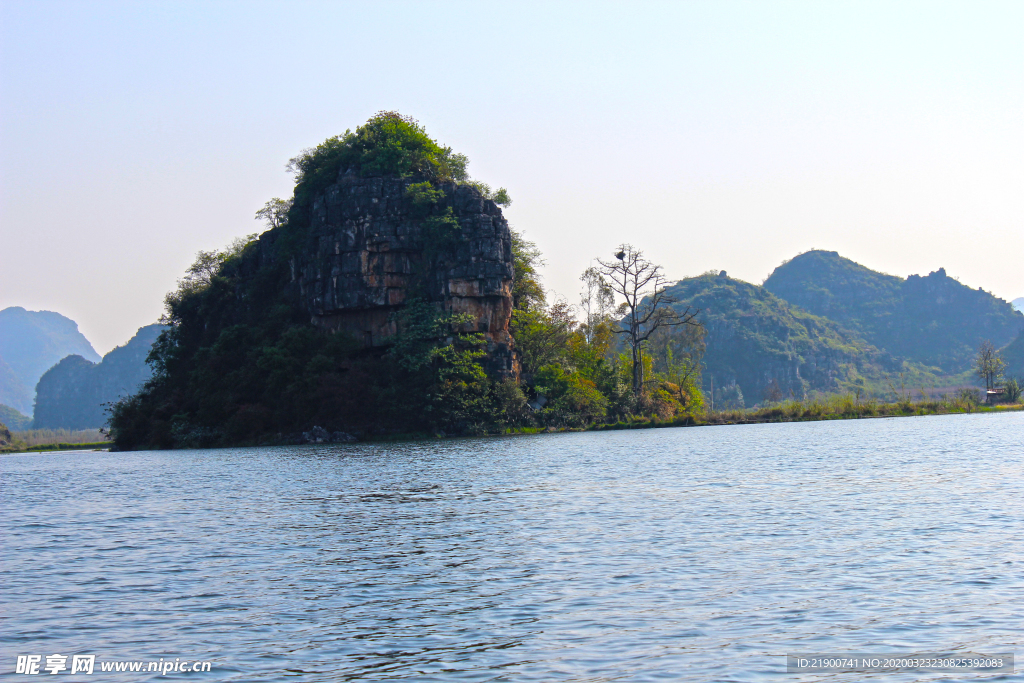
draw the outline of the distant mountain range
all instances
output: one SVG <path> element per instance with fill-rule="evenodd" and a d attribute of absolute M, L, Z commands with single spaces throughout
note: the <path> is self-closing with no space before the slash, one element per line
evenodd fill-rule
<path fill-rule="evenodd" d="M 914 275 L 904 279 L 873 271 L 833 252 L 810 251 L 780 265 L 761 287 L 730 278 L 723 272 L 683 280 L 668 289 L 680 308 L 689 305 L 699 309 L 707 330 L 705 390 L 715 389 L 716 407 L 751 405 L 761 402 L 769 386 L 780 388 L 784 396 L 801 398 L 815 392 L 860 391 L 882 396 L 902 384 L 909 390 L 975 383 L 971 367 L 980 342 L 991 340 L 1009 363 L 1008 374 L 1024 374 L 1024 314 L 984 290 L 966 287 L 940 269 L 924 277 Z M 1015 359 L 1018 352 L 1022 357 L 1020 367 Z"/>
<path fill-rule="evenodd" d="M 35 385 L 44 372 L 67 355 L 76 354 L 88 360 L 97 361 L 101 358 L 78 329 L 77 323 L 57 313 L 49 311 L 29 311 L 20 307 L 12 307 L 0 311 L 0 403 L 12 407 L 25 414 L 32 414 Z"/>
<path fill-rule="evenodd" d="M 1024 296 L 1016 299 L 1011 302 L 1014 307 L 1019 311 L 1024 312 Z"/>
<path fill-rule="evenodd" d="M 873 271 L 833 252 L 811 251 L 800 255 L 778 267 L 764 283 L 764 287 L 786 301 L 818 315 L 829 317 L 874 345 L 898 357 L 937 367 L 944 373 L 955 374 L 970 368 L 981 342 L 989 340 L 998 348 L 1011 342 L 1024 327 L 1024 316 L 1009 303 L 981 289 L 971 289 L 948 276 L 942 267 L 926 276 L 912 275 L 905 279 Z"/>
<path fill-rule="evenodd" d="M 76 355 L 68 356 L 44 373 L 38 382 L 34 416 L 32 427 L 36 429 L 86 429 L 103 427 L 107 420 L 105 405 L 135 392 L 151 375 L 151 370 L 145 361 L 156 338 L 165 327 L 155 324 L 141 328 L 129 342 L 112 350 L 97 364 Z"/>
<path fill-rule="evenodd" d="M 101 359 L 87 339 L 81 334 L 75 321 L 52 311 L 28 311 L 20 306 L 0 310 L 0 423 L 15 431 L 33 428 L 56 428 L 79 429 L 102 427 L 106 421 L 103 405 L 135 391 L 152 374 L 145 360 L 156 338 L 164 328 L 161 324 L 144 327 L 125 345 L 114 349 Z"/>

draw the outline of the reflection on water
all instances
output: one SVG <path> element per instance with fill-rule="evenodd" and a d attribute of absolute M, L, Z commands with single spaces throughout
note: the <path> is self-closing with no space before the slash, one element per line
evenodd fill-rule
<path fill-rule="evenodd" d="M 93 653 L 101 659 L 211 658 L 214 671 L 178 678 L 236 681 L 298 680 L 649 681 L 866 680 L 871 675 L 785 674 L 785 652 L 902 652 L 948 650 L 1014 652 L 1024 636 L 1024 413 L 594 433 L 435 442 L 135 453 L 69 453 L 2 457 L 2 669 L 12 680 L 16 654 Z M 888 674 L 875 680 L 957 680 L 937 674 Z M 120 674 L 126 680 L 156 680 L 156 674 Z"/>

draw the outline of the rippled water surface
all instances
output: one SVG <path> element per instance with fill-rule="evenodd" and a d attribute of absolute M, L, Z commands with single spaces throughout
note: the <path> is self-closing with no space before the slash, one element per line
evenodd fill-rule
<path fill-rule="evenodd" d="M 551 681 L 965 680 L 948 674 L 785 674 L 786 652 L 1014 651 L 1024 658 L 1024 413 L 571 434 L 418 443 L 131 453 L 72 453 L 2 457 L 0 608 L 3 616 L 2 676 L 13 680 L 16 654 L 95 653 L 102 659 L 213 659 L 213 672 L 177 678 L 232 681 L 339 680 Z M 120 674 L 118 680 L 158 680 L 156 674 Z"/>

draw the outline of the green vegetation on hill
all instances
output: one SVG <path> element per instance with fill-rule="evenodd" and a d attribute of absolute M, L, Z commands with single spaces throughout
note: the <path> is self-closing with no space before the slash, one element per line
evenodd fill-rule
<path fill-rule="evenodd" d="M 764 287 L 780 298 L 815 314 L 836 320 L 853 334 L 896 357 L 938 368 L 946 375 L 968 372 L 978 347 L 986 338 L 999 347 L 1009 343 L 1024 327 L 1024 316 L 1008 303 L 980 289 L 972 289 L 947 276 L 942 268 L 924 277 L 913 275 L 905 279 L 876 272 L 840 256 L 835 252 L 811 251 L 800 255 L 778 267 L 764 283 Z"/>
<path fill-rule="evenodd" d="M 936 386 L 942 381 L 929 369 L 915 363 L 906 363 L 869 344 L 829 318 L 812 314 L 781 299 L 763 287 L 730 278 L 724 273 L 710 273 L 699 277 L 683 279 L 667 290 L 677 301 L 676 306 L 701 309 L 699 317 L 707 329 L 704 388 L 708 392 L 714 382 L 714 404 L 717 408 L 753 406 L 770 399 L 796 398 L 841 392 L 859 392 L 866 396 L 883 396 L 891 394 L 890 382 L 908 384 L 915 388 Z"/>
<path fill-rule="evenodd" d="M 31 426 L 32 418 L 6 405 L 0 404 L 0 423 L 6 424 L 11 429 L 16 432 L 27 429 Z"/>
<path fill-rule="evenodd" d="M 12 450 L 15 448 L 13 436 L 8 428 L 2 423 L 0 423 L 0 452 Z"/>
<path fill-rule="evenodd" d="M 1017 337 L 998 353 L 1006 364 L 1006 368 L 1004 372 L 1004 376 L 1017 378 L 1024 382 L 1024 330 Z"/>
<path fill-rule="evenodd" d="M 429 190 L 432 183 L 451 181 L 472 184 L 483 194 L 501 203 L 510 203 L 504 188 L 493 194 L 488 186 L 471 180 L 467 171 L 468 157 L 438 144 L 416 120 L 396 112 L 381 111 L 354 131 L 348 130 L 342 135 L 331 137 L 316 147 L 304 150 L 289 162 L 289 169 L 296 173 L 293 199 L 289 204 L 288 221 L 295 231 L 310 223 L 310 211 L 314 198 L 338 180 L 339 175 L 353 173 L 365 177 L 422 178 L 421 188 Z"/>
<path fill-rule="evenodd" d="M 40 379 L 37 388 L 33 425 L 37 429 L 81 429 L 100 428 L 107 423 L 106 406 L 122 397 L 135 393 L 152 374 L 146 360 L 157 337 L 164 328 L 160 325 L 150 325 L 140 329 L 129 342 L 112 350 L 97 365 L 76 355 L 68 356 L 46 372 Z"/>

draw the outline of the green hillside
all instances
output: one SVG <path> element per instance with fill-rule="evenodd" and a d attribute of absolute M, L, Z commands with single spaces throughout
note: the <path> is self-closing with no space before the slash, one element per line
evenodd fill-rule
<path fill-rule="evenodd" d="M 103 427 L 107 420 L 104 406 L 124 396 L 134 394 L 153 373 L 145 360 L 159 334 L 166 328 L 155 324 L 141 328 L 129 342 L 112 350 L 97 365 L 75 354 L 64 358 L 41 377 L 37 386 L 33 429 L 64 429 L 77 430 Z"/>
<path fill-rule="evenodd" d="M 1020 379 L 1024 379 L 1024 331 L 1013 340 L 1013 341 L 1000 351 L 1000 355 L 1007 364 L 1005 372 L 1005 377 L 1014 377 Z"/>
<path fill-rule="evenodd" d="M 715 384 L 716 406 L 760 403 L 774 380 L 784 397 L 802 398 L 813 392 L 832 392 L 865 385 L 863 371 L 868 370 L 872 380 L 877 379 L 884 357 L 861 341 L 852 339 L 834 322 L 791 306 L 762 287 L 730 278 L 723 273 L 685 279 L 670 287 L 668 293 L 677 300 L 677 307 L 692 306 L 701 310 L 699 318 L 707 328 L 705 391 Z"/>
<path fill-rule="evenodd" d="M 15 431 L 22 431 L 30 428 L 32 420 L 32 418 L 6 405 L 0 404 L 0 422 L 6 425 L 11 429 Z"/>
<path fill-rule="evenodd" d="M 987 338 L 998 347 L 1006 345 L 1024 328 L 1024 316 L 1009 303 L 979 288 L 975 289 L 963 285 L 940 269 L 926 276 L 912 275 L 905 279 L 873 271 L 834 252 L 809 251 L 779 266 L 763 284 L 766 289 L 789 303 L 838 322 L 853 334 L 896 357 L 940 368 L 943 373 L 957 374 L 969 371 L 979 345 Z"/>
<path fill-rule="evenodd" d="M 717 407 L 750 406 L 763 402 L 776 388 L 783 398 L 803 398 L 823 393 L 850 392 L 893 399 L 893 387 L 915 392 L 924 389 L 969 383 L 969 375 L 950 376 L 935 368 L 901 359 L 865 341 L 834 320 L 808 312 L 781 299 L 763 287 L 731 278 L 723 273 L 685 279 L 670 287 L 668 293 L 677 300 L 676 308 L 700 308 L 699 318 L 707 328 L 704 389 L 709 392 L 713 380 Z"/>
<path fill-rule="evenodd" d="M 2 423 L 0 423 L 0 452 L 13 449 L 13 436 L 8 428 Z"/>

